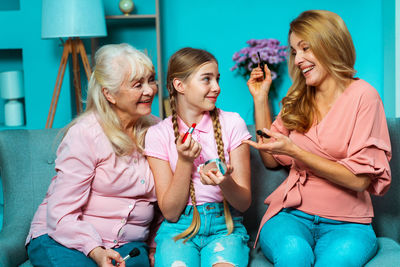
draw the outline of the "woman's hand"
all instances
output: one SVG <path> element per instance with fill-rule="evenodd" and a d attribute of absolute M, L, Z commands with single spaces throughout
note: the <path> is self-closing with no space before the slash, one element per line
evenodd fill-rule
<path fill-rule="evenodd" d="M 200 154 L 202 148 L 201 147 L 200 143 L 197 142 L 193 139 L 191 134 L 189 134 L 186 139 L 182 144 L 182 140 L 184 135 L 182 135 L 178 138 L 177 145 L 178 156 L 182 159 L 186 161 L 193 162 Z"/>
<path fill-rule="evenodd" d="M 252 94 L 253 98 L 263 97 L 267 97 L 269 92 L 270 87 L 272 82 L 271 73 L 266 63 L 264 66 L 265 75 L 265 79 L 262 69 L 258 67 L 252 70 L 249 80 L 248 79 L 247 84 L 249 88 L 250 93 Z"/>
<path fill-rule="evenodd" d="M 118 252 L 112 249 L 105 249 L 101 247 L 95 247 L 88 255 L 89 257 L 95 261 L 97 265 L 101 267 L 105 267 L 114 266 L 112 263 L 112 260 L 115 260 L 118 265 L 118 262 L 120 267 L 125 267 L 125 262 Z"/>
<path fill-rule="evenodd" d="M 231 174 L 233 172 L 233 168 L 232 166 L 228 164 L 227 169 L 224 175 L 218 170 L 217 169 L 209 170 L 209 171 L 205 173 L 204 170 L 204 166 L 201 166 L 199 172 L 200 176 L 200 180 L 203 184 L 208 185 L 219 185 L 228 179 L 232 179 Z"/>
<path fill-rule="evenodd" d="M 151 248 L 153 247 L 149 248 L 149 254 L 148 254 L 150 265 L 152 267 L 154 267 L 155 260 L 154 256 L 156 251 L 156 248 Z"/>
<path fill-rule="evenodd" d="M 259 138 L 257 143 L 250 140 L 246 140 L 242 142 L 248 144 L 261 151 L 266 152 L 271 154 L 284 155 L 294 157 L 300 149 L 296 144 L 294 144 L 290 138 L 280 133 L 274 132 L 264 128 L 263 132 L 272 138 Z"/>

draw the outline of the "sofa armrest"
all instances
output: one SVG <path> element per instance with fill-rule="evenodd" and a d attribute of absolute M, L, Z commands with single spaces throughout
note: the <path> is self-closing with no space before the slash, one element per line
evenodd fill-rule
<path fill-rule="evenodd" d="M 26 236 L 22 233 L 16 229 L 10 228 L 3 228 L 0 234 L 0 266 L 17 266 L 21 264 L 29 258 L 25 249 L 21 249 L 24 245 Z"/>

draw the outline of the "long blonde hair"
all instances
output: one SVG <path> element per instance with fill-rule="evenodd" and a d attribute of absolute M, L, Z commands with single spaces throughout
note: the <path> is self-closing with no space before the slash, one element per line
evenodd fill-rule
<path fill-rule="evenodd" d="M 356 72 L 354 68 L 356 55 L 355 50 L 351 36 L 344 22 L 341 17 L 334 13 L 329 11 L 319 10 L 310 10 L 302 13 L 290 23 L 290 27 L 288 39 L 290 44 L 290 35 L 294 33 L 309 44 L 311 51 L 325 69 L 334 79 L 341 88 L 339 89 L 344 89 L 347 81 L 352 78 Z M 295 64 L 295 55 L 289 52 L 289 73 L 293 81 L 292 85 L 289 89 L 286 97 L 283 98 L 282 103 L 281 117 L 285 127 L 290 130 L 295 130 L 301 132 L 307 132 L 314 122 L 315 115 L 318 111 L 316 107 L 315 98 L 315 88 L 311 86 L 307 86 L 304 77 L 299 68 Z"/>
<path fill-rule="evenodd" d="M 105 134 L 111 143 L 114 150 L 118 156 L 127 155 L 131 153 L 135 150 L 143 152 L 144 139 L 147 129 L 155 122 L 150 115 L 141 117 L 134 125 L 133 131 L 134 141 L 129 135 L 124 132 L 119 118 L 104 95 L 102 89 L 105 88 L 112 94 L 117 94 L 125 78 L 130 80 L 143 77 L 146 73 L 150 72 L 154 73 L 154 67 L 150 59 L 143 53 L 127 44 L 112 44 L 103 46 L 95 53 L 95 66 L 88 85 L 87 99 L 85 111 L 68 125 L 66 129 L 67 130 L 82 118 L 90 114 L 95 114 Z"/>
<path fill-rule="evenodd" d="M 173 79 L 178 79 L 182 81 L 187 81 L 192 74 L 196 72 L 201 65 L 207 62 L 217 62 L 216 58 L 211 54 L 204 50 L 187 47 L 179 50 L 171 56 L 168 64 L 167 81 L 167 89 L 168 87 L 172 116 L 172 120 L 176 144 L 179 136 L 179 128 L 176 109 L 177 101 L 177 92 L 173 84 Z M 193 206 L 193 217 L 191 225 L 182 233 L 174 237 L 174 241 L 185 238 L 184 242 L 196 235 L 200 228 L 200 215 L 196 205 L 196 198 L 194 185 L 191 179 L 189 188 L 190 192 L 190 195 Z M 222 138 L 221 127 L 219 119 L 219 112 L 217 108 L 209 112 L 212 119 L 215 139 L 219 158 L 225 163 L 224 144 Z M 224 211 L 228 234 L 232 233 L 234 227 L 231 213 L 227 202 L 224 198 Z"/>

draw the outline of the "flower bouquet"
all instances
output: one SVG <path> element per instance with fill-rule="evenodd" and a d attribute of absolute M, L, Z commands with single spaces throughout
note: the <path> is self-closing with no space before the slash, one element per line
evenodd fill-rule
<path fill-rule="evenodd" d="M 279 68 L 282 62 L 286 62 L 287 50 L 286 52 L 287 46 L 282 46 L 278 40 L 274 39 L 251 39 L 246 42 L 249 46 L 243 48 L 239 51 L 234 53 L 232 58 L 235 64 L 231 69 L 231 71 L 238 69 L 239 73 L 247 80 L 252 70 L 259 65 L 267 64 L 271 72 L 271 77 L 273 81 L 279 76 Z"/>

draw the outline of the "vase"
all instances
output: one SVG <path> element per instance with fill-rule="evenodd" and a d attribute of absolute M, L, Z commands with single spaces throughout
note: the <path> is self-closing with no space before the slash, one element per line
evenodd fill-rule
<path fill-rule="evenodd" d="M 132 0 L 120 0 L 119 3 L 119 7 L 123 14 L 127 16 L 128 15 L 132 12 L 134 8 L 134 4 Z"/>

